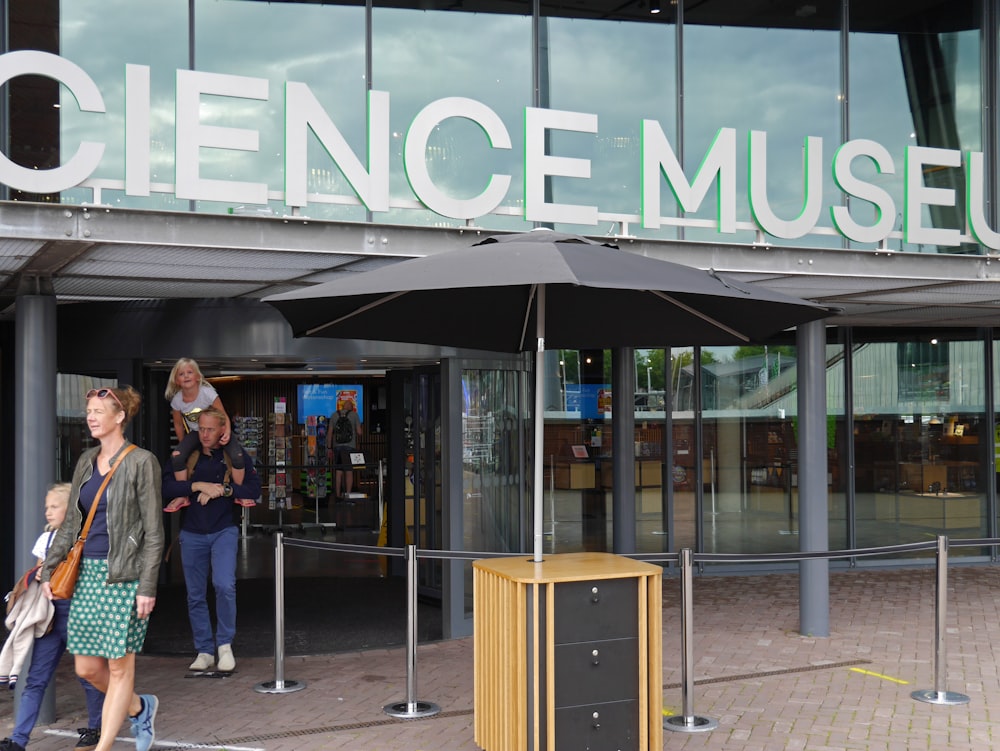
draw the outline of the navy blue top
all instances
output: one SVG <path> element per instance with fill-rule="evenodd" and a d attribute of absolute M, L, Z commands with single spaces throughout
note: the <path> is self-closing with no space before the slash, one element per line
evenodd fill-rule
<path fill-rule="evenodd" d="M 162 495 L 165 500 L 186 496 L 190 497 L 191 504 L 181 510 L 181 529 L 192 533 L 212 534 L 238 524 L 238 513 L 241 508 L 234 503 L 235 498 L 256 499 L 261 495 L 261 483 L 259 475 L 255 471 L 252 458 L 244 451 L 245 474 L 243 483 L 239 485 L 232 482 L 233 496 L 216 498 L 203 505 L 197 501 L 198 493 L 191 491 L 192 482 L 223 483 L 227 469 L 222 448 L 213 449 L 209 457 L 199 447 L 199 457 L 189 481 L 177 481 L 169 462 L 164 464 Z"/>
<path fill-rule="evenodd" d="M 104 559 L 108 557 L 109 549 L 109 539 L 107 521 L 107 488 L 105 488 L 94 516 L 84 547 L 84 557 Z M 79 502 L 85 519 L 94 501 L 94 497 L 103 482 L 105 475 L 100 474 L 95 462 L 94 470 L 90 478 L 81 486 Z"/>

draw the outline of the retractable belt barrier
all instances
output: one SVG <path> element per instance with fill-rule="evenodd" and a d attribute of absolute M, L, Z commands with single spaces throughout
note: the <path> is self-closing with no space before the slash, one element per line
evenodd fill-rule
<path fill-rule="evenodd" d="M 793 553 L 735 554 L 697 553 L 686 547 L 678 553 L 625 554 L 621 557 L 647 562 L 679 565 L 682 630 L 682 714 L 664 719 L 664 729 L 683 732 L 701 732 L 718 728 L 717 720 L 695 715 L 693 705 L 694 676 L 693 609 L 693 571 L 695 563 L 717 563 L 796 562 L 818 559 L 832 560 L 936 550 L 936 567 L 934 689 L 914 691 L 910 697 L 921 702 L 950 705 L 969 703 L 969 697 L 946 690 L 945 643 L 947 611 L 947 572 L 949 547 L 1000 547 L 1000 538 L 973 538 L 949 541 L 947 536 L 941 535 L 934 541 L 839 551 L 809 551 Z M 383 711 L 395 717 L 408 718 L 430 717 L 441 711 L 439 705 L 416 700 L 417 592 L 417 558 L 449 560 L 476 560 L 528 555 L 522 552 L 506 553 L 434 550 L 418 550 L 413 544 L 402 548 L 329 542 L 296 538 L 285 539 L 281 528 L 275 533 L 275 680 L 258 684 L 254 689 L 262 693 L 284 693 L 305 689 L 305 683 L 286 680 L 284 676 L 284 546 L 407 558 L 407 577 L 406 700 L 385 705 Z"/>

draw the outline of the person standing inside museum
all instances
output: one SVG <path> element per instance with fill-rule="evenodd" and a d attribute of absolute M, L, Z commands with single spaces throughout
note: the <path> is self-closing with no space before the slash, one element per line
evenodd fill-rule
<path fill-rule="evenodd" d="M 195 671 L 206 671 L 215 668 L 226 673 L 236 668 L 232 647 L 236 626 L 236 569 L 238 542 L 237 498 L 258 498 L 261 491 L 260 478 L 247 456 L 242 482 L 236 483 L 227 453 L 221 447 L 221 439 L 228 427 L 227 415 L 211 407 L 198 414 L 200 449 L 188 479 L 178 480 L 171 470 L 163 474 L 163 498 L 187 496 L 189 504 L 182 508 L 179 541 L 187 595 L 188 612 L 197 656 L 188 669 Z M 208 605 L 208 584 L 210 576 L 216 599 L 216 627 L 214 635 Z"/>
<path fill-rule="evenodd" d="M 353 402 L 348 401 L 342 408 L 338 409 L 333 418 L 331 429 L 333 433 L 334 444 L 335 479 L 334 488 L 335 496 L 342 497 L 348 497 L 352 491 L 354 475 L 351 454 L 357 452 L 357 442 L 361 435 L 361 423 Z M 341 488 L 345 489 L 341 496 Z"/>
<path fill-rule="evenodd" d="M 40 576 L 45 596 L 53 599 L 49 581 L 56 565 L 64 559 L 82 527 L 84 515 L 96 504 L 72 601 L 67 626 L 67 649 L 74 655 L 77 674 L 105 694 L 98 751 L 110 749 L 124 720 L 128 715 L 138 751 L 148 751 L 155 741 L 155 722 L 159 701 L 154 695 L 134 693 L 137 653 L 141 650 L 156 600 L 156 589 L 164 542 L 160 488 L 160 464 L 150 452 L 135 446 L 124 435 L 125 428 L 137 412 L 142 398 L 133 387 L 91 389 L 86 395 L 86 424 L 98 445 L 83 452 L 74 471 L 66 519 L 51 542 Z"/>

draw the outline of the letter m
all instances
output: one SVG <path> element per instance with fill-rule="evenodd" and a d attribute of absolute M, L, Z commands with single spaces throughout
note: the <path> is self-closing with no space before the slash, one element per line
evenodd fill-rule
<path fill-rule="evenodd" d="M 693 182 L 689 184 L 674 152 L 657 121 L 644 119 L 642 126 L 642 215 L 644 228 L 655 229 L 660 228 L 660 176 L 665 177 L 681 210 L 685 212 L 697 212 L 712 183 L 716 183 L 717 194 L 718 228 L 720 232 L 735 233 L 736 209 L 736 187 L 735 178 L 736 146 L 735 129 L 721 127 L 699 167 Z"/>

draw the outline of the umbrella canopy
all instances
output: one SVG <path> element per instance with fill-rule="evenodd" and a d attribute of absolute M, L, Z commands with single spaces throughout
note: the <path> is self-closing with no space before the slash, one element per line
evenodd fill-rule
<path fill-rule="evenodd" d="M 296 336 L 317 336 L 411 342 L 508 352 L 535 349 L 536 305 L 540 285 L 545 285 L 544 336 L 548 348 L 593 348 L 736 344 L 765 338 L 783 329 L 831 315 L 824 307 L 766 289 L 734 282 L 712 272 L 638 255 L 580 237 L 542 229 L 524 233 L 492 237 L 468 248 L 410 260 L 292 292 L 265 297 L 289 321 Z"/>
<path fill-rule="evenodd" d="M 410 260 L 293 292 L 265 297 L 290 323 L 296 336 L 319 336 L 435 344 L 508 352 L 536 349 L 534 425 L 535 447 L 541 448 L 543 440 L 542 400 L 545 348 L 593 348 L 736 344 L 766 337 L 785 328 L 831 315 L 829 310 L 797 298 L 729 281 L 714 273 L 624 252 L 614 246 L 545 229 L 525 233 L 490 237 L 469 248 Z M 543 522 L 543 464 L 540 450 L 534 451 L 534 561 L 542 562 Z"/>

